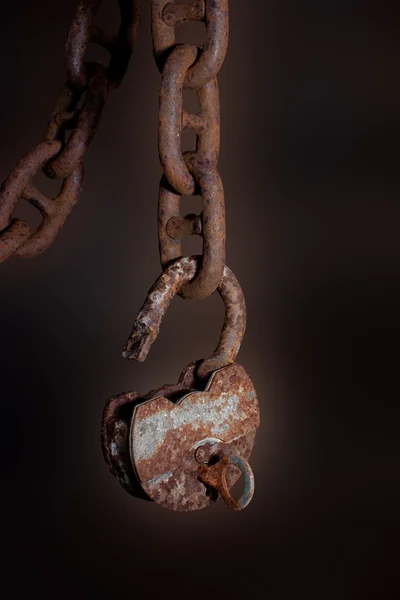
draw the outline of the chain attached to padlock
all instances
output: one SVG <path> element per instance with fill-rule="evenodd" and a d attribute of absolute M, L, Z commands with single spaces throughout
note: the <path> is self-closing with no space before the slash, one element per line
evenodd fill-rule
<path fill-rule="evenodd" d="M 184 511 L 204 508 L 222 497 L 231 509 L 240 510 L 250 503 L 254 490 L 254 477 L 248 462 L 259 423 L 259 409 L 255 389 L 245 370 L 235 362 L 245 330 L 246 310 L 243 292 L 235 276 L 225 263 L 226 224 L 223 185 L 218 170 L 220 138 L 220 111 L 217 75 L 224 61 L 228 44 L 228 0 L 189 0 L 180 4 L 167 0 L 151 0 L 153 51 L 162 78 L 159 99 L 159 152 L 163 173 L 159 188 L 158 215 L 159 250 L 163 272 L 150 291 L 123 350 L 123 357 L 143 362 L 157 336 L 164 315 L 176 293 L 186 299 L 206 299 L 217 290 L 225 303 L 225 319 L 217 349 L 209 358 L 192 362 L 183 371 L 177 384 L 167 385 L 143 396 L 133 391 L 109 399 L 103 412 L 102 433 L 103 453 L 111 471 L 128 492 L 138 497 L 154 501 L 169 509 Z M 122 23 L 117 36 L 110 36 L 98 27 L 95 18 L 103 0 L 80 0 L 67 42 L 67 82 L 56 102 L 44 138 L 16 167 L 0 188 L 0 263 L 11 256 L 35 257 L 50 246 L 81 196 L 84 173 L 82 160 L 98 126 L 108 93 L 118 87 L 126 71 L 139 26 L 139 0 L 118 0 Z M 206 27 L 206 41 L 203 47 L 176 43 L 175 28 L 188 21 L 202 21 Z M 34 233 L 25 222 L 11 217 L 18 200 L 23 198 L 38 208 L 44 219 Z M 39 170 L 64 182 L 56 199 L 48 199 L 31 183 Z M 181 240 L 186 234 L 203 236 L 203 255 L 182 258 Z M 204 207 L 200 215 L 180 216 L 180 200 L 182 195 L 201 195 Z M 85 61 L 86 48 L 89 42 L 100 45 L 109 51 L 111 59 L 107 67 L 99 63 Z M 199 114 L 188 114 L 183 107 L 183 88 L 194 89 L 200 106 Z M 196 151 L 183 153 L 181 145 L 182 132 L 186 129 L 193 131 L 197 137 Z M 235 498 L 230 491 L 242 473 L 244 477 L 244 490 L 241 498 Z"/>
<path fill-rule="evenodd" d="M 159 151 L 163 174 L 160 184 L 158 214 L 159 250 L 164 271 L 150 290 L 122 352 L 125 358 L 143 361 L 159 333 L 161 322 L 175 294 L 187 299 L 205 299 L 217 290 L 225 303 L 225 319 L 218 346 L 210 358 L 192 363 L 185 368 L 177 384 L 165 386 L 144 396 L 131 392 L 109 399 L 104 412 L 102 435 L 104 455 L 111 471 L 130 494 L 152 500 L 169 509 L 184 511 L 206 508 L 221 496 L 230 508 L 240 511 L 250 503 L 254 490 L 254 478 L 248 460 L 252 451 L 259 422 L 259 407 L 254 387 L 244 368 L 234 362 L 240 347 L 246 324 L 246 308 L 242 290 L 234 274 L 225 264 L 225 213 L 223 185 L 218 170 L 220 131 L 220 114 L 218 86 L 216 77 L 225 57 L 228 41 L 228 0 L 197 0 L 178 5 L 167 0 L 151 0 L 154 55 L 162 76 L 159 104 Z M 206 22 L 207 38 L 203 48 L 175 43 L 175 27 L 191 19 Z M 186 235 L 201 235 L 203 239 L 203 256 L 182 258 L 181 239 Z M 202 215 L 180 216 L 180 199 L 182 195 L 201 195 L 203 202 Z M 200 108 L 199 114 L 189 114 L 183 110 L 183 88 L 195 88 Z M 184 128 L 197 133 L 196 152 L 182 152 L 181 138 Z M 234 498 L 230 490 L 242 473 L 244 477 L 244 490 L 241 498 Z"/>
<path fill-rule="evenodd" d="M 246 311 L 243 292 L 234 274 L 225 266 L 218 290 L 225 304 L 225 318 L 218 346 L 210 358 L 192 363 L 185 368 L 177 384 L 165 386 L 144 396 L 133 392 L 122 394 L 109 400 L 104 411 L 102 433 L 103 452 L 110 469 L 127 491 L 136 496 L 149 498 L 169 509 L 184 511 L 201 509 L 213 503 L 221 496 L 231 509 L 240 510 L 250 503 L 254 490 L 254 479 L 248 460 L 252 451 L 259 422 L 259 409 L 255 389 L 243 367 L 234 363 L 245 331 Z M 146 300 L 136 319 L 132 332 L 123 350 L 124 357 L 144 361 L 159 332 L 161 322 L 174 295 L 196 275 L 198 260 L 196 256 L 177 260 L 165 270 L 149 292 Z M 246 481 L 243 495 L 238 499 L 231 497 L 230 490 L 242 472 Z"/>

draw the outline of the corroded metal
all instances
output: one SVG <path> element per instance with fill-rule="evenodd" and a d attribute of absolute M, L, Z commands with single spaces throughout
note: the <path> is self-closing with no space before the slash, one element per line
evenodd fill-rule
<path fill-rule="evenodd" d="M 166 229 L 168 236 L 174 240 L 180 240 L 183 236 L 188 235 L 202 235 L 202 215 L 191 214 L 184 217 L 173 217 L 167 222 Z"/>
<path fill-rule="evenodd" d="M 31 234 L 31 231 L 27 223 L 19 219 L 12 219 L 9 226 L 2 231 L 0 238 L 0 263 L 4 261 L 15 253 L 19 249 L 20 249 L 29 238 Z"/>
<path fill-rule="evenodd" d="M 138 314 L 130 336 L 123 349 L 123 357 L 141 362 L 145 360 L 153 343 L 158 336 L 162 320 L 172 300 L 183 284 L 193 278 L 197 265 L 197 257 L 186 257 L 175 262 L 159 277 L 149 292 L 145 302 Z M 229 268 L 225 266 L 223 275 L 218 290 L 225 304 L 225 319 L 218 345 L 211 357 L 201 362 L 198 371 L 199 378 L 206 379 L 211 372 L 234 362 L 240 347 L 244 335 L 246 324 L 246 310 L 243 292 L 235 276 Z"/>
<path fill-rule="evenodd" d="M 204 205 L 202 219 L 203 253 L 195 278 L 180 289 L 179 295 L 186 299 L 205 299 L 217 289 L 225 262 L 225 213 L 223 185 L 217 169 L 220 141 L 220 110 L 218 86 L 216 76 L 225 57 L 228 39 L 228 0 L 197 2 L 181 5 L 161 0 L 152 0 L 152 27 L 155 58 L 162 72 L 159 119 L 159 153 L 164 175 L 160 183 L 158 228 L 161 262 L 164 268 L 177 258 L 182 257 L 180 240 L 169 235 L 166 225 L 173 219 L 179 217 L 180 194 L 188 195 L 201 194 Z M 190 45 L 175 44 L 174 29 L 177 25 L 189 19 L 204 21 L 207 29 L 207 41 L 203 49 Z M 200 108 L 199 114 L 193 115 L 186 112 L 183 107 L 183 87 L 195 88 Z M 182 153 L 181 138 L 183 129 L 190 129 L 196 133 L 197 141 L 195 152 Z"/>
<path fill-rule="evenodd" d="M 103 0 L 80 0 L 67 40 L 66 49 L 66 69 L 69 85 L 74 91 L 82 92 L 86 87 L 90 78 L 84 58 L 88 43 L 95 43 L 102 46 L 110 52 L 111 58 L 107 71 L 107 79 L 109 87 L 117 88 L 124 77 L 137 36 L 140 23 L 140 0 L 118 0 L 121 17 L 120 29 L 117 35 L 112 36 L 104 32 L 95 22 L 96 15 Z"/>
<path fill-rule="evenodd" d="M 37 173 L 46 163 L 57 155 L 61 148 L 61 143 L 57 141 L 51 142 L 41 142 L 21 160 L 19 162 L 0 188 L 0 231 L 6 228 L 10 222 L 12 213 L 19 199 L 23 194 L 25 189 L 31 182 L 34 177 Z"/>
<path fill-rule="evenodd" d="M 224 456 L 214 464 L 203 465 L 199 470 L 199 479 L 205 484 L 217 490 L 230 509 L 234 510 L 241 510 L 247 507 L 254 495 L 254 476 L 251 468 L 248 462 L 243 458 L 239 456 Z M 227 471 L 230 465 L 234 465 L 239 468 L 244 477 L 244 490 L 240 498 L 234 498 L 231 494 L 227 478 Z"/>
<path fill-rule="evenodd" d="M 56 198 L 50 199 L 39 192 L 31 183 L 36 173 L 60 151 L 61 143 L 57 141 L 51 142 L 40 142 L 25 158 L 20 161 L 0 189 L 0 230 L 5 228 L 5 234 L 0 236 L 0 263 L 12 254 L 21 258 L 33 258 L 48 248 L 69 216 L 73 208 L 78 201 L 82 190 L 84 173 L 82 165 L 79 163 L 63 182 L 61 189 Z M 20 221 L 10 227 L 15 229 L 7 236 L 7 225 L 15 206 L 20 198 L 29 202 L 42 213 L 42 221 L 37 230 L 32 233 L 28 225 Z M 21 235 L 23 244 L 12 245 Z M 20 228 L 22 234 L 18 234 L 17 226 Z M 7 243 L 7 238 L 10 240 L 11 249 Z"/>
<path fill-rule="evenodd" d="M 80 197 L 83 185 L 84 171 L 82 164 L 78 164 L 64 180 L 59 194 L 53 199 L 49 199 L 39 192 L 34 186 L 30 185 L 24 190 L 23 198 L 28 201 L 42 212 L 42 221 L 38 228 L 30 237 L 25 244 L 16 251 L 15 256 L 22 258 L 33 258 L 46 250 L 53 242 L 59 231 L 64 225 L 78 201 Z"/>
<path fill-rule="evenodd" d="M 0 188 L 0 263 L 11 256 L 28 258 L 35 257 L 49 247 L 79 199 L 83 183 L 83 170 L 82 161 L 99 123 L 108 92 L 118 87 L 125 73 L 139 26 L 139 0 L 118 0 L 121 16 L 121 21 L 118 35 L 105 34 L 97 25 L 94 18 L 103 0 L 80 0 L 68 37 L 66 52 L 66 68 L 68 80 L 61 92 L 54 107 L 42 142 L 18 164 Z M 12 218 L 12 212 L 20 199 L 27 200 L 41 211 L 43 221 L 34 233 L 24 221 Z M 32 178 L 40 168 L 48 177 L 63 179 L 62 189 L 55 199 L 51 200 L 42 195 L 32 184 Z M 98 43 L 110 52 L 110 61 L 107 67 L 99 63 L 85 63 L 84 56 L 88 43 Z M 69 139 L 66 143 L 66 131 L 71 131 Z"/>
<path fill-rule="evenodd" d="M 182 511 L 195 510 L 207 507 L 222 497 L 229 507 L 239 511 L 250 502 L 254 488 L 254 480 L 247 462 L 251 454 L 260 420 L 258 402 L 252 382 L 243 368 L 237 363 L 213 373 L 205 385 L 197 376 L 199 362 L 194 361 L 184 369 L 177 384 L 166 385 L 143 396 L 135 392 L 127 392 L 111 398 L 107 403 L 103 413 L 102 428 L 102 447 L 104 456 L 110 470 L 127 492 L 141 499 L 153 500 L 167 508 Z M 232 498 L 230 490 L 243 472 L 245 479 L 244 493 L 240 499 Z"/>
<path fill-rule="evenodd" d="M 196 170 L 204 204 L 201 219 L 202 225 L 200 233 L 203 237 L 203 254 L 199 260 L 199 269 L 194 279 L 180 289 L 179 295 L 186 299 L 200 299 L 208 296 L 215 291 L 221 279 L 226 257 L 225 244 L 226 233 L 225 228 L 225 212 L 223 188 L 221 179 L 216 169 L 209 169 L 202 176 L 200 171 Z M 171 220 L 180 217 L 180 195 L 174 192 L 164 178 L 160 185 L 158 218 L 159 246 L 162 264 L 165 268 L 178 258 L 182 257 L 181 238 L 172 238 L 167 228 Z"/>
<path fill-rule="evenodd" d="M 67 143 L 58 156 L 47 165 L 46 173 L 51 177 L 63 179 L 67 177 L 77 165 L 83 161 L 86 152 L 99 124 L 103 108 L 107 98 L 107 85 L 106 70 L 100 64 L 96 69 L 97 72 L 90 78 L 85 95 L 84 103 L 77 116 L 75 125 Z M 67 128 L 71 120 L 71 116 L 69 120 L 64 121 L 64 127 Z"/>
<path fill-rule="evenodd" d="M 167 25 L 171 27 L 176 27 L 187 21 L 200 21 L 204 20 L 205 14 L 205 0 L 188 0 L 188 4 L 182 4 L 178 5 L 172 2 L 169 2 L 162 11 L 162 18 Z"/>
<path fill-rule="evenodd" d="M 225 304 L 225 319 L 217 348 L 209 358 L 193 362 L 183 372 L 177 385 L 165 386 L 144 396 L 129 392 L 110 399 L 104 412 L 102 435 L 104 455 L 111 471 L 127 491 L 134 495 L 151 499 L 169 509 L 180 511 L 197 510 L 207 507 L 221 497 L 231 509 L 241 510 L 250 503 L 254 490 L 254 476 L 248 463 L 259 422 L 258 402 L 252 382 L 242 367 L 234 363 L 241 344 L 246 325 L 246 310 L 243 292 L 235 276 L 225 264 L 225 210 L 223 186 L 217 167 L 220 143 L 220 104 L 216 77 L 225 56 L 228 37 L 228 0 L 192 0 L 180 5 L 164 0 L 151 0 L 154 55 L 162 74 L 159 102 L 159 151 L 163 174 L 159 189 L 158 231 L 160 256 L 164 271 L 151 288 L 122 351 L 125 358 L 144 361 L 159 333 L 162 320 L 176 293 L 186 299 L 205 299 L 217 290 Z M 174 27 L 191 20 L 204 21 L 207 28 L 207 42 L 203 48 L 175 43 Z M 181 240 L 185 235 L 202 235 L 204 253 L 200 256 L 182 257 Z M 181 194 L 202 196 L 203 209 L 200 215 L 180 216 Z M 199 114 L 189 114 L 183 108 L 183 90 L 186 86 L 195 88 L 200 108 Z M 183 129 L 191 129 L 197 137 L 196 151 L 182 152 L 181 141 Z M 240 498 L 233 497 L 230 490 L 240 475 L 244 475 L 244 491 Z M 61 121 L 70 122 L 70 98 L 66 96 Z"/>
<path fill-rule="evenodd" d="M 134 407 L 129 442 L 132 465 L 143 488 L 150 498 L 167 508 L 181 511 L 201 509 L 215 502 L 218 497 L 218 488 L 200 480 L 199 474 L 204 472 L 204 466 L 200 466 L 197 459 L 200 447 L 211 444 L 212 449 L 208 459 L 213 464 L 222 460 L 224 465 L 224 484 L 228 492 L 240 475 L 237 469 L 227 469 L 226 458 L 235 455 L 247 460 L 250 456 L 259 422 L 258 400 L 251 381 L 241 365 L 234 364 L 213 373 L 203 391 L 191 391 L 174 402 L 160 394 Z M 229 504 L 230 496 L 223 492 Z"/>
<path fill-rule="evenodd" d="M 224 61 L 228 45 L 229 23 L 228 0 L 205 0 L 204 18 L 207 29 L 207 37 L 205 45 L 196 63 L 188 71 L 185 78 L 185 87 L 196 88 L 200 87 L 215 77 L 218 73 Z M 168 9 L 167 5 L 174 4 L 169 0 L 152 0 L 152 29 L 154 54 L 159 70 L 163 69 L 166 59 L 175 46 L 175 34 L 173 26 L 181 23 L 180 19 L 175 20 L 175 16 L 168 18 L 169 13 L 176 14 L 177 9 Z M 198 20 L 198 13 L 194 19 Z"/>
<path fill-rule="evenodd" d="M 84 57 L 87 46 L 94 32 L 94 25 L 95 17 L 103 0 L 80 0 L 68 35 L 66 46 L 66 70 L 69 84 L 71 88 L 79 92 L 84 90 L 88 81 L 88 77 L 84 61 Z"/>
<path fill-rule="evenodd" d="M 101 435 L 103 455 L 111 472 L 125 489 L 131 494 L 140 498 L 149 499 L 137 478 L 131 463 L 129 447 L 129 434 L 134 408 L 144 402 L 160 395 L 173 401 L 186 394 L 201 388 L 201 382 L 196 375 L 198 362 L 194 361 L 183 370 L 177 384 L 168 384 L 157 390 L 153 390 L 143 397 L 135 392 L 126 392 L 111 398 L 107 401 L 103 414 Z"/>
<path fill-rule="evenodd" d="M 224 192 L 222 182 L 217 169 L 220 139 L 219 106 L 218 82 L 214 78 L 197 91 L 201 112 L 193 118 L 182 110 L 182 92 L 180 91 L 178 104 L 172 111 L 167 108 L 172 105 L 169 93 L 164 96 L 164 91 L 169 89 L 170 81 L 167 86 L 164 79 L 160 97 L 160 117 L 159 140 L 160 155 L 165 174 L 160 183 L 158 219 L 158 228 L 161 262 L 164 267 L 177 258 L 182 256 L 180 240 L 172 239 L 166 228 L 170 220 L 180 215 L 180 193 L 187 193 L 191 190 L 201 194 L 203 200 L 202 227 L 201 235 L 204 239 L 203 254 L 200 269 L 194 280 L 180 290 L 180 296 L 187 299 L 202 299 L 214 292 L 222 275 L 223 266 L 225 262 L 225 241 L 226 237 Z M 197 151 L 183 155 L 180 146 L 181 131 L 184 126 L 194 129 L 197 134 Z M 169 59 L 171 63 L 175 55 L 175 51 Z M 186 46 L 176 50 L 186 50 Z M 168 62 L 166 69 L 170 66 Z"/>
<path fill-rule="evenodd" d="M 151 0 L 154 55 L 162 74 L 159 121 L 159 155 L 164 174 L 160 183 L 158 222 L 160 256 L 164 271 L 150 291 L 123 351 L 124 358 L 144 360 L 158 334 L 165 313 L 176 293 L 186 299 L 205 299 L 217 290 L 225 304 L 225 319 L 217 348 L 209 358 L 191 363 L 183 372 L 177 384 L 166 385 L 143 396 L 135 392 L 127 392 L 111 398 L 104 408 L 102 426 L 102 446 L 105 459 L 112 473 L 130 494 L 148 500 L 153 500 L 167 508 L 183 511 L 205 508 L 221 497 L 231 509 L 240 510 L 250 502 L 254 491 L 254 479 L 248 460 L 252 450 L 259 421 L 258 401 L 252 382 L 242 367 L 234 363 L 245 331 L 246 311 L 244 296 L 236 277 L 225 264 L 225 210 L 223 185 L 218 170 L 220 139 L 220 109 L 217 76 L 225 57 L 228 41 L 228 0 L 190 0 L 180 5 L 164 0 Z M 0 263 L 10 256 L 33 257 L 48 249 L 81 196 L 84 174 L 83 159 L 98 126 L 109 92 L 119 86 L 125 74 L 139 27 L 139 0 L 118 0 L 121 22 L 117 35 L 109 35 L 98 26 L 95 19 L 103 0 L 80 0 L 67 40 L 66 51 L 67 81 L 53 108 L 44 138 L 15 168 L 0 188 Z M 204 21 L 207 32 L 205 47 L 175 44 L 175 28 L 187 21 Z M 42 221 L 35 233 L 21 220 L 11 218 L 19 198 L 28 201 L 42 213 Z M 40 169 L 49 177 L 62 179 L 61 189 L 54 199 L 47 198 L 33 184 L 33 178 Z M 200 215 L 180 216 L 180 194 L 201 195 L 204 207 Z M 182 258 L 181 240 L 186 235 L 202 235 L 203 255 Z M 110 52 L 109 65 L 84 61 L 88 43 L 98 44 Z M 183 89 L 195 88 L 200 109 L 198 114 L 189 114 L 183 108 Z M 181 140 L 184 129 L 193 130 L 197 139 L 195 151 L 182 153 Z M 246 482 L 241 498 L 231 496 L 231 489 L 242 473 Z"/>
<path fill-rule="evenodd" d="M 195 190 L 195 182 L 188 170 L 183 159 L 181 147 L 183 100 L 182 94 L 184 77 L 190 65 L 194 63 L 197 57 L 197 46 L 182 45 L 174 50 L 169 57 L 163 70 L 159 107 L 159 149 L 161 165 L 168 181 L 173 188 L 182 194 L 191 195 Z"/>

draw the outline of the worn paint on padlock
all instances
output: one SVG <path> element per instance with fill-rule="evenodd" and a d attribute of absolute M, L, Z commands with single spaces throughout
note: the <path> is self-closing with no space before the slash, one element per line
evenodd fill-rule
<path fill-rule="evenodd" d="M 111 398 L 107 401 L 103 413 L 101 434 L 103 455 L 111 472 L 128 493 L 140 498 L 149 500 L 136 476 L 131 463 L 129 448 L 129 434 L 134 407 L 150 399 L 161 395 L 170 399 L 171 401 L 199 388 L 201 382 L 196 375 L 199 361 L 193 361 L 183 371 L 176 384 L 167 384 L 157 390 L 153 390 L 144 396 L 136 392 L 125 392 Z"/>
<path fill-rule="evenodd" d="M 259 420 L 258 402 L 253 384 L 244 369 L 237 363 L 216 371 L 212 374 L 204 390 L 190 392 L 174 402 L 160 394 L 134 407 L 129 443 L 132 465 L 143 488 L 150 498 L 169 509 L 185 511 L 203 508 L 216 501 L 218 494 L 199 480 L 199 462 L 195 459 L 198 448 L 205 444 L 215 449 L 210 460 L 219 460 L 222 456 L 239 455 L 247 460 L 251 453 Z M 240 475 L 236 467 L 230 467 L 227 476 L 228 486 L 232 486 Z"/>

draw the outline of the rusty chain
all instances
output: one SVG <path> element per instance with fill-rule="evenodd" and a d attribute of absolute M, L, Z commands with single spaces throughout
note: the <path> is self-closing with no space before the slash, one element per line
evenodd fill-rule
<path fill-rule="evenodd" d="M 225 58 L 228 42 L 228 0 L 193 0 L 185 4 L 178 5 L 166 0 L 152 0 L 152 27 L 154 56 L 162 75 L 159 122 L 159 155 L 164 174 L 160 184 L 158 225 L 161 262 L 164 268 L 181 256 L 181 240 L 184 235 L 203 235 L 203 254 L 199 261 L 199 268 L 193 280 L 183 285 L 178 292 L 182 298 L 205 299 L 217 289 L 222 277 L 225 263 L 225 210 L 223 185 L 217 168 L 220 142 L 220 114 L 218 86 L 216 77 Z M 177 44 L 175 40 L 175 27 L 189 20 L 205 21 L 208 36 L 203 48 L 185 44 Z M 203 201 L 203 211 L 201 216 L 189 215 L 185 218 L 180 217 L 180 203 L 181 195 L 201 194 Z M 183 88 L 195 88 L 200 108 L 199 114 L 190 114 L 183 110 Z M 196 151 L 182 153 L 181 137 L 183 129 L 189 129 L 195 132 L 197 139 Z"/>
<path fill-rule="evenodd" d="M 219 343 L 212 356 L 198 364 L 197 375 L 204 381 L 212 372 L 234 362 L 244 334 L 246 322 L 246 308 L 243 293 L 238 280 L 225 264 L 225 249 L 226 237 L 224 191 L 218 168 L 220 137 L 220 110 L 218 86 L 216 77 L 224 60 L 228 43 L 228 0 L 192 0 L 184 4 L 176 4 L 167 0 L 151 0 L 153 45 L 154 56 L 162 77 L 159 99 L 159 152 L 163 173 L 159 187 L 158 230 L 160 257 L 164 272 L 152 287 L 133 327 L 132 332 L 123 350 L 123 357 L 144 361 L 152 344 L 158 335 L 162 319 L 175 293 L 186 299 L 204 299 L 218 290 L 225 304 L 226 312 Z M 175 27 L 191 19 L 205 22 L 207 33 L 204 48 L 175 42 Z M 203 239 L 203 255 L 194 257 L 182 257 L 181 240 L 186 235 L 201 235 Z M 201 215 L 180 216 L 181 195 L 202 195 L 203 209 Z M 188 114 L 183 107 L 183 88 L 194 88 L 200 109 L 198 114 Z M 181 145 L 182 131 L 188 128 L 196 133 L 196 151 L 183 152 Z"/>
<path fill-rule="evenodd" d="M 225 265 L 225 246 L 226 240 L 224 189 L 218 170 L 220 139 L 220 109 L 217 76 L 225 57 L 228 44 L 228 0 L 189 0 L 185 3 L 176 4 L 168 0 L 151 0 L 151 17 L 154 56 L 162 78 L 159 99 L 159 152 L 163 173 L 159 188 L 158 217 L 158 232 L 161 263 L 165 271 L 175 264 L 180 274 L 173 287 L 171 276 L 161 277 L 157 285 L 163 299 L 157 310 L 146 315 L 147 331 L 138 320 L 124 352 L 125 357 L 143 360 L 144 353 L 136 350 L 149 343 L 145 338 L 158 329 L 162 316 L 175 292 L 185 299 L 205 299 L 217 290 L 226 301 L 229 315 L 229 303 L 234 303 L 240 317 L 223 330 L 222 339 L 228 340 L 227 331 L 239 340 L 243 336 L 246 311 L 241 289 L 237 280 Z M 48 248 L 81 196 L 84 175 L 83 158 L 98 126 L 108 94 L 119 86 L 126 71 L 139 27 L 139 0 L 118 0 L 121 16 L 120 30 L 116 36 L 107 35 L 96 23 L 96 15 L 103 0 L 80 0 L 67 40 L 66 49 L 67 81 L 56 102 L 42 142 L 20 161 L 0 189 L 0 262 L 12 255 L 19 257 L 34 257 Z M 186 21 L 203 21 L 206 27 L 206 40 L 203 47 L 176 43 L 175 28 Z M 12 213 L 20 197 L 32 204 L 42 213 L 42 224 L 33 233 L 27 224 L 18 219 L 12 219 Z M 63 180 L 61 190 L 55 199 L 48 199 L 33 186 L 32 180 L 40 169 L 49 177 Z M 184 235 L 199 235 L 203 237 L 203 253 L 183 266 L 181 242 Z M 181 195 L 199 195 L 203 198 L 203 209 L 200 215 L 180 216 Z M 85 52 L 89 43 L 99 44 L 110 52 L 110 65 L 85 61 Z M 233 362 L 240 342 L 218 348 L 214 354 L 214 366 Z M 183 109 L 183 88 L 195 89 L 200 109 L 198 114 L 190 114 Z M 193 131 L 197 139 L 195 151 L 183 152 L 181 145 L 182 132 L 186 129 Z M 233 291 L 224 297 L 227 280 Z M 211 371 L 203 367 L 204 377 Z M 67 130 L 71 134 L 66 142 Z"/>
<path fill-rule="evenodd" d="M 123 349 L 124 358 L 144 361 L 160 330 L 161 323 L 175 295 L 188 299 L 205 299 L 217 291 L 225 305 L 225 318 L 218 345 L 210 357 L 189 363 L 176 384 L 167 385 L 144 396 L 132 391 L 110 399 L 103 413 L 102 434 L 103 453 L 111 471 L 129 492 L 142 498 L 151 499 L 172 510 L 197 510 L 217 501 L 219 494 L 232 510 L 241 510 L 249 504 L 254 492 L 254 477 L 248 461 L 259 423 L 259 408 L 254 386 L 243 368 L 235 363 L 246 328 L 246 307 L 243 292 L 235 275 L 226 265 L 226 235 L 224 189 L 218 169 L 220 142 L 220 108 L 217 76 L 225 58 L 228 44 L 228 0 L 189 0 L 178 4 L 169 0 L 150 0 L 154 58 L 160 71 L 158 148 L 163 174 L 159 185 L 158 206 L 158 236 L 162 273 L 150 290 Z M 139 26 L 139 0 L 118 0 L 121 18 L 119 32 L 114 36 L 106 34 L 95 22 L 102 0 L 80 0 L 66 41 L 66 83 L 58 96 L 42 141 L 20 161 L 0 188 L 0 262 L 13 255 L 17 257 L 35 257 L 49 247 L 81 196 L 84 176 L 83 159 L 98 126 L 109 92 L 118 88 L 126 72 Z M 206 27 L 206 41 L 202 47 L 176 42 L 175 28 L 188 21 L 202 21 Z M 34 232 L 26 223 L 11 216 L 20 198 L 28 201 L 40 211 L 43 220 Z M 54 199 L 47 198 L 32 183 L 40 169 L 50 178 L 62 180 L 61 190 Z M 181 195 L 200 195 L 204 204 L 201 214 L 181 217 Z M 182 256 L 182 238 L 187 235 L 203 236 L 203 253 L 199 256 Z M 109 65 L 84 60 L 88 43 L 98 44 L 110 52 Z M 185 88 L 194 89 L 200 111 L 193 115 L 184 110 L 183 93 Z M 187 129 L 196 134 L 196 151 L 183 152 L 182 133 Z M 230 490 L 241 473 L 244 477 L 244 492 L 240 498 L 233 498 Z"/>
<path fill-rule="evenodd" d="M 102 111 L 109 93 L 120 85 L 126 71 L 137 35 L 139 23 L 139 0 L 118 0 L 121 18 L 119 32 L 115 35 L 109 35 L 96 24 L 96 15 L 103 0 L 80 0 L 68 35 L 66 47 L 66 65 L 67 81 L 56 102 L 42 141 L 20 161 L 0 188 L 0 263 L 12 255 L 27 258 L 35 257 L 49 247 L 66 221 L 81 195 L 84 175 L 83 159 L 100 122 Z M 42 221 L 37 231 L 32 232 L 28 224 L 21 220 L 12 218 L 12 214 L 20 198 L 28 201 L 38 209 L 42 216 Z M 41 169 L 48 177 L 62 180 L 62 187 L 56 198 L 51 199 L 43 195 L 32 183 L 35 176 Z M 107 67 L 97 62 L 86 63 L 85 52 L 89 43 L 96 43 L 110 52 L 110 61 Z M 70 131 L 68 142 L 65 136 Z"/>

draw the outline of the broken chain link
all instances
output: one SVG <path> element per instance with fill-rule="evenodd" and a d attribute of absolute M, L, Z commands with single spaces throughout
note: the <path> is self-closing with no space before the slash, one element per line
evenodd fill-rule
<path fill-rule="evenodd" d="M 66 65 L 67 81 L 57 100 L 42 141 L 20 161 L 0 188 L 0 263 L 12 255 L 27 258 L 35 257 L 50 246 L 80 198 L 84 179 L 83 159 L 98 126 L 108 94 L 119 86 L 125 74 L 137 35 L 139 24 L 139 0 L 118 0 L 121 19 L 119 31 L 116 35 L 108 35 L 97 25 L 95 19 L 103 0 L 80 0 L 67 40 L 66 49 Z M 12 214 L 19 199 L 24 199 L 36 207 L 42 214 L 42 222 L 36 231 L 32 232 L 28 224 L 19 219 L 12 219 Z M 41 169 L 49 178 L 61 179 L 63 183 L 60 191 L 54 199 L 47 198 L 33 186 L 32 180 Z M 107 67 L 97 62 L 85 63 L 85 52 L 89 43 L 95 43 L 109 51 L 111 58 Z M 71 134 L 66 142 L 66 134 L 69 130 Z"/>

